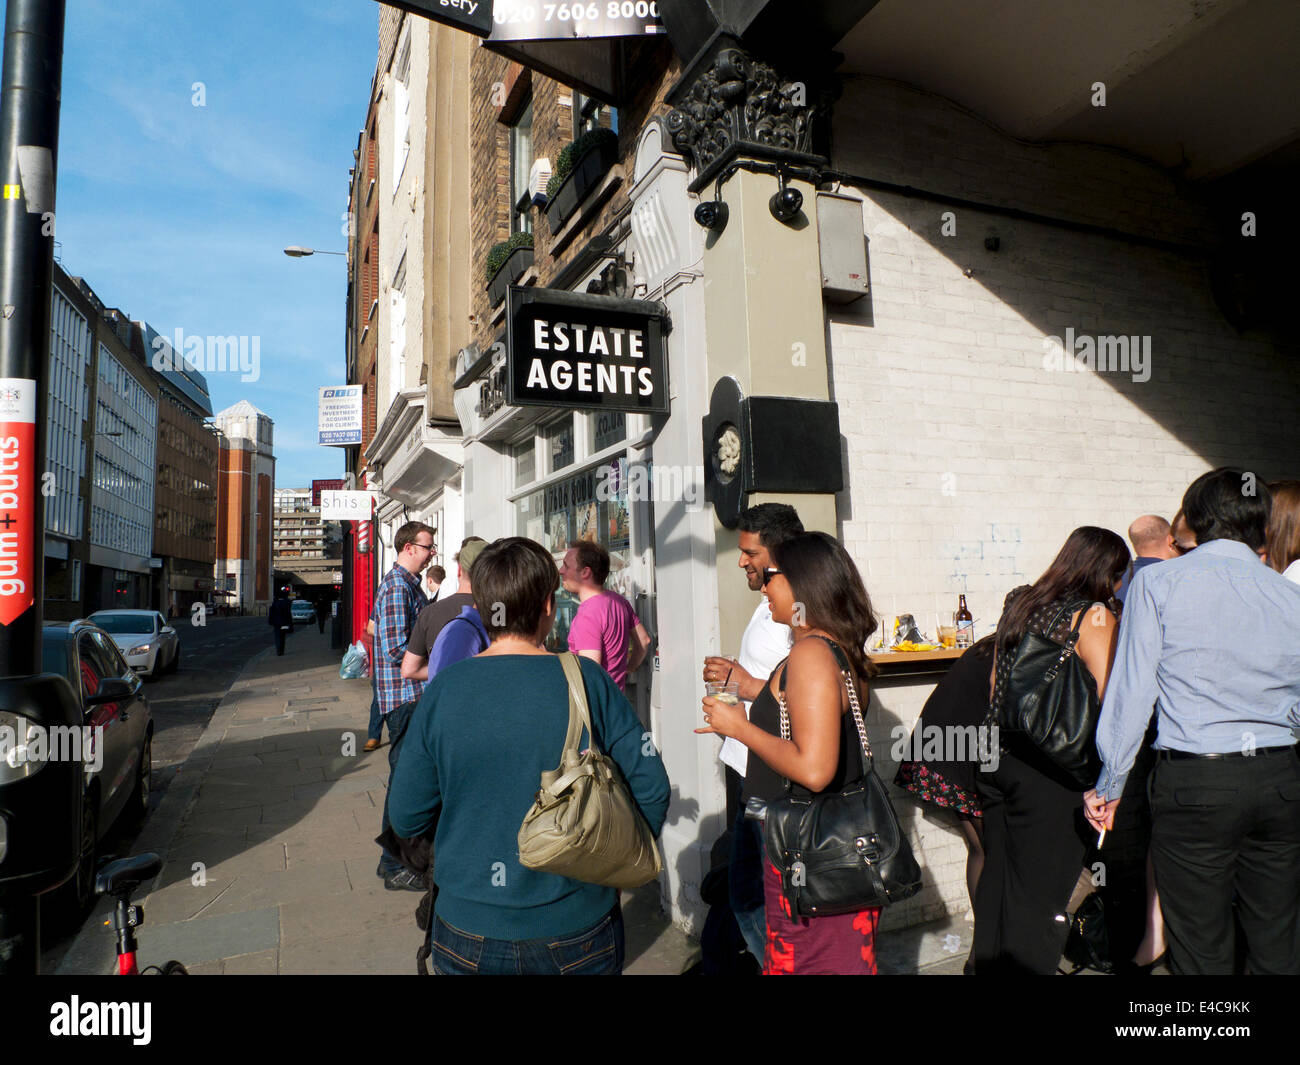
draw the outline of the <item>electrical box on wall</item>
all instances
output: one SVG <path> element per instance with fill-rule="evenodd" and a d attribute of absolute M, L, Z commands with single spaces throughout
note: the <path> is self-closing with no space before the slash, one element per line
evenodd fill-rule
<path fill-rule="evenodd" d="M 828 303 L 839 305 L 853 303 L 868 294 L 866 242 L 863 224 L 862 201 L 856 197 L 833 193 L 818 192 L 817 204 L 823 296 Z"/>

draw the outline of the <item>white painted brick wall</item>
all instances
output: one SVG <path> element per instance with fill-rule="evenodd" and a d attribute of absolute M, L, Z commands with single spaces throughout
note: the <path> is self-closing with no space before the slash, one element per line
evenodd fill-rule
<path fill-rule="evenodd" d="M 1040 575 L 1073 527 L 1092 523 L 1124 534 L 1133 518 L 1150 511 L 1172 517 L 1190 480 L 1214 465 L 1237 464 L 1267 479 L 1300 474 L 1300 353 L 1293 339 L 1236 334 L 1213 304 L 1202 259 L 968 209 L 956 209 L 957 235 L 940 236 L 941 204 L 868 191 L 863 210 L 870 260 L 871 300 L 830 315 L 833 385 L 848 446 L 848 490 L 841 498 L 842 539 L 860 566 L 879 615 L 911 611 L 932 631 L 936 610 L 953 611 L 965 591 L 981 635 L 995 624 L 1006 592 Z M 1027 146 L 1011 140 L 941 100 L 886 83 L 851 80 L 836 109 L 837 170 L 1185 243 L 1212 243 L 1213 229 L 1197 195 L 1146 164 L 1099 148 Z M 885 912 L 885 928 L 966 912 L 965 848 L 955 825 L 902 799 L 898 806 L 925 869 L 926 887 L 918 897 Z M 1075 333 L 1151 336 L 1151 380 L 1136 384 L 1128 374 L 1045 370 L 1043 337 Z M 891 726 L 913 726 L 932 684 L 893 682 L 873 691 L 869 719 L 881 774 L 892 781 Z M 1002 240 L 997 254 L 982 247 L 990 230 Z M 953 477 L 953 494 L 942 493 L 946 473 Z"/>

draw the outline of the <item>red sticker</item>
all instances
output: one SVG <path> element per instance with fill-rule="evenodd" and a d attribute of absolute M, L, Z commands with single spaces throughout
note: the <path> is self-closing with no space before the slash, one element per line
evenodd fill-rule
<path fill-rule="evenodd" d="M 36 383 L 27 379 L 0 378 L 0 624 L 10 625 L 34 605 L 34 565 L 40 551 L 35 538 L 42 532 L 34 526 L 34 505 L 36 448 L 35 415 Z"/>

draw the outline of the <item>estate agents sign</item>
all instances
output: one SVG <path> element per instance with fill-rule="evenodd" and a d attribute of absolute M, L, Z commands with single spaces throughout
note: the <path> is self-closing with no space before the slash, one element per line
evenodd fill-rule
<path fill-rule="evenodd" d="M 665 309 L 663 304 L 531 287 L 512 287 L 508 293 L 506 403 L 517 406 L 554 406 L 572 409 L 599 409 L 668 414 L 669 399 L 664 341 Z"/>

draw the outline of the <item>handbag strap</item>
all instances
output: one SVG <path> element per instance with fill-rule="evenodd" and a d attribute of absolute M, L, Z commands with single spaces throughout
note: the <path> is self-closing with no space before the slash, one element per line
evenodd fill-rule
<path fill-rule="evenodd" d="M 873 767 L 874 759 L 869 743 L 854 679 L 846 656 L 838 644 L 826 637 L 817 637 L 828 644 L 841 670 L 842 678 L 847 688 L 850 707 L 860 744 L 862 773 L 864 778 Z M 786 697 L 786 681 L 788 669 L 788 659 L 782 671 L 779 689 L 780 730 L 782 739 L 788 741 L 792 739 Z M 787 779 L 787 784 L 794 784 Z"/>
<path fill-rule="evenodd" d="M 598 750 L 591 721 L 585 685 L 577 656 L 570 651 L 558 656 L 567 681 L 569 693 L 569 720 L 563 749 L 566 754 L 570 751 L 577 755 L 582 730 L 585 725 L 589 735 L 591 748 Z"/>

